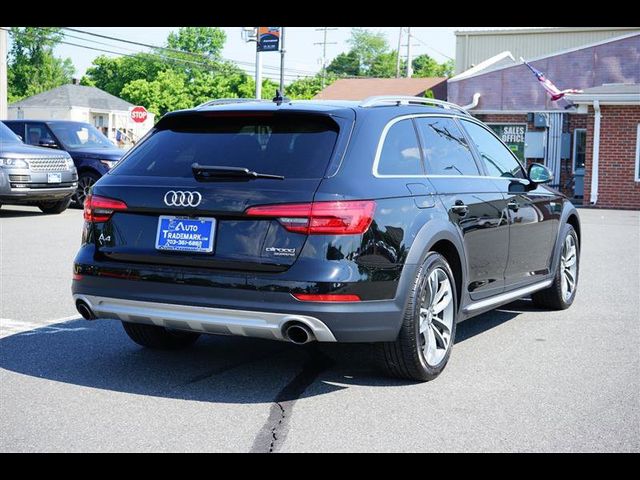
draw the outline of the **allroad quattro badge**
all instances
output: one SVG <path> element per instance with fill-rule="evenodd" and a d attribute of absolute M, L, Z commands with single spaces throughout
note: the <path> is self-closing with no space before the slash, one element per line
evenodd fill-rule
<path fill-rule="evenodd" d="M 264 249 L 266 252 L 274 254 L 276 256 L 295 256 L 296 250 L 295 248 L 284 248 L 272 247 L 268 247 Z"/>
<path fill-rule="evenodd" d="M 174 191 L 172 190 L 167 192 L 164 197 L 164 203 L 168 206 L 197 207 L 200 204 L 202 199 L 202 195 L 198 192 L 180 191 Z"/>

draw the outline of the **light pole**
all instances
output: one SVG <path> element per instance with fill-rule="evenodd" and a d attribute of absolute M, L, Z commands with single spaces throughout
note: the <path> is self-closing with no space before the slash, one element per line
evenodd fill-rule
<path fill-rule="evenodd" d="M 280 93 L 284 98 L 284 70 L 285 48 L 285 28 L 281 26 L 280 47 L 280 54 L 281 58 L 280 71 Z"/>
<path fill-rule="evenodd" d="M 258 27 L 243 27 L 241 33 L 243 40 L 248 43 L 251 42 L 256 42 L 256 51 L 255 74 L 255 95 L 256 99 L 261 100 L 262 82 L 262 59 L 259 51 L 257 47 L 258 37 Z"/>

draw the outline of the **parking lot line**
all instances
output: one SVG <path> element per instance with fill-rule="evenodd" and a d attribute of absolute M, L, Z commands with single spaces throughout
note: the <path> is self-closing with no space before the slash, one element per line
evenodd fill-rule
<path fill-rule="evenodd" d="M 4 338 L 12 335 L 21 334 L 26 334 L 30 335 L 37 334 L 46 334 L 57 333 L 63 331 L 78 330 L 78 328 L 68 328 L 58 325 L 82 318 L 78 315 L 74 315 L 56 319 L 46 320 L 35 322 L 0 318 L 0 338 Z"/>

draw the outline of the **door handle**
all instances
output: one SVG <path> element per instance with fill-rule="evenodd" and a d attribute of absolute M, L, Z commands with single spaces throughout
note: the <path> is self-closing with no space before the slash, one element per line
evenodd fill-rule
<path fill-rule="evenodd" d="M 456 200 L 455 204 L 451 207 L 452 211 L 460 216 L 465 216 L 468 212 L 469 207 L 461 200 Z"/>
<path fill-rule="evenodd" d="M 517 212 L 519 209 L 519 205 L 517 201 L 515 200 L 510 200 L 507 205 L 509 209 L 515 212 Z"/>

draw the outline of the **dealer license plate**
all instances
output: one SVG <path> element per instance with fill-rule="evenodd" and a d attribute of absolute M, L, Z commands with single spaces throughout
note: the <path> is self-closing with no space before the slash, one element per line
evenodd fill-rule
<path fill-rule="evenodd" d="M 170 216 L 159 216 L 156 243 L 156 249 L 168 251 L 201 252 L 209 253 L 213 251 L 216 219 L 212 218 L 193 218 Z"/>

